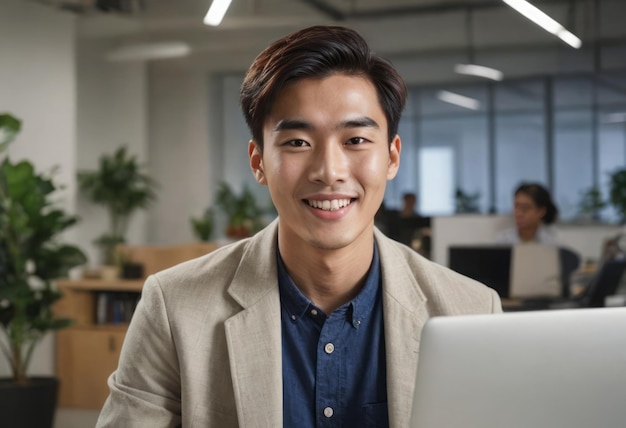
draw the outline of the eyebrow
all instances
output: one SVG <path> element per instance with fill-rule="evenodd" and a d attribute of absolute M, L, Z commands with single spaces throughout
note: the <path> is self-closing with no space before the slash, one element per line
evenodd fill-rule
<path fill-rule="evenodd" d="M 380 127 L 376 121 L 369 117 L 364 116 L 359 118 L 350 119 L 340 122 L 334 129 L 362 128 L 365 127 L 379 129 Z M 286 130 L 313 130 L 314 126 L 309 122 L 303 120 L 293 119 L 283 119 L 274 127 L 273 131 L 278 132 Z"/>

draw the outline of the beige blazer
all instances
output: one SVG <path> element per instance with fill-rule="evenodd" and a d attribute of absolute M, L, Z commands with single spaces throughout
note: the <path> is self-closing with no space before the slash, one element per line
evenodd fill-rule
<path fill-rule="evenodd" d="M 253 237 L 219 249 L 209 254 L 158 273 L 148 278 L 125 340 L 117 370 L 109 377 L 110 394 L 102 410 L 97 427 L 189 427 L 200 428 L 261 427 L 274 428 L 282 426 L 281 318 L 276 263 L 277 221 Z M 406 428 L 409 424 L 421 329 L 427 319 L 435 315 L 446 315 L 501 312 L 501 303 L 496 293 L 483 285 L 427 260 L 407 247 L 389 239 L 376 229 L 375 236 L 379 249 L 382 270 L 384 327 L 386 349 L 389 422 L 391 428 Z"/>

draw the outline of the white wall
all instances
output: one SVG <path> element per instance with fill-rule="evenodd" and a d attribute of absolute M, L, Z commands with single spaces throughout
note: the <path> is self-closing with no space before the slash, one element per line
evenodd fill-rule
<path fill-rule="evenodd" d="M 10 154 L 14 160 L 28 158 L 42 171 L 48 171 L 58 165 L 59 171 L 55 178 L 58 183 L 67 186 L 63 196 L 65 208 L 73 210 L 75 178 L 73 172 L 76 163 L 75 126 L 76 96 L 74 50 L 74 20 L 71 16 L 57 12 L 30 2 L 15 0 L 3 0 L 0 4 L 0 111 L 9 112 L 23 120 L 23 129 L 18 140 L 10 147 Z"/>
<path fill-rule="evenodd" d="M 219 177 L 217 169 L 222 164 L 219 153 L 209 149 L 209 140 L 210 124 L 215 122 L 211 117 L 218 113 L 212 106 L 211 100 L 215 98 L 207 75 L 203 72 L 182 74 L 170 73 L 159 75 L 152 74 L 150 82 L 150 172 L 159 183 L 159 199 L 149 213 L 149 231 L 147 235 L 147 243 L 160 244 L 174 244 L 194 241 L 189 218 L 200 216 L 208 206 L 216 187 L 214 181 Z"/>
<path fill-rule="evenodd" d="M 30 2 L 19 0 L 1 0 L 0 5 L 0 112 L 9 112 L 23 120 L 23 131 L 10 150 L 10 154 L 14 160 L 25 158 L 33 162 L 40 171 L 46 171 L 57 165 L 59 171 L 55 178 L 57 183 L 67 186 L 61 197 L 64 207 L 72 212 L 75 205 L 76 125 L 76 99 L 74 45 L 74 33 L 75 23 L 73 17 Z M 53 338 L 50 334 L 35 352 L 29 373 L 45 375 L 54 374 L 53 349 Z M 0 358 L 0 376 L 8 374 L 8 366 Z M 75 239 L 75 230 L 67 234 L 68 241 Z"/>
<path fill-rule="evenodd" d="M 111 154 L 122 145 L 126 145 L 130 153 L 137 156 L 140 162 L 147 165 L 149 161 L 148 116 L 148 102 L 147 65 L 142 62 L 107 62 L 104 57 L 109 45 L 95 40 L 87 39 L 82 41 L 77 50 L 77 118 L 76 123 L 77 145 L 77 170 L 92 170 L 98 167 L 99 157 L 104 154 Z M 79 246 L 87 253 L 90 267 L 100 266 L 101 253 L 93 243 L 94 239 L 109 231 L 109 220 L 104 207 L 94 204 L 79 193 L 77 200 L 77 213 L 81 217 L 81 221 L 76 228 Z M 132 244 L 140 244 L 147 241 L 147 212 L 140 212 L 132 216 L 126 240 Z"/>

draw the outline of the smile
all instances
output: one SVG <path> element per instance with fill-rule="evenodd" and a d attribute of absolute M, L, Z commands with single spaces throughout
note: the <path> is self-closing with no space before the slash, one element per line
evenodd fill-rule
<path fill-rule="evenodd" d="M 331 200 L 305 200 L 308 205 L 314 208 L 326 211 L 333 211 L 338 210 L 349 205 L 353 201 L 350 199 L 335 199 Z"/>

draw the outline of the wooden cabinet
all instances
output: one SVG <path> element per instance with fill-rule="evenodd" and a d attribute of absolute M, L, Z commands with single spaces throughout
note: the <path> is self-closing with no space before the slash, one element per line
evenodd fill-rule
<path fill-rule="evenodd" d="M 92 280 L 80 280 L 78 281 L 60 281 L 56 284 L 65 296 L 56 304 L 55 313 L 59 316 L 71 318 L 75 321 L 72 326 L 57 333 L 56 348 L 56 370 L 60 381 L 59 398 L 59 406 L 100 410 L 108 394 L 107 379 L 117 366 L 120 352 L 127 328 L 128 323 L 96 324 L 97 299 L 101 292 L 140 292 L 143 281 L 118 280 L 114 281 Z"/>
<path fill-rule="evenodd" d="M 54 309 L 56 315 L 73 319 L 74 323 L 71 327 L 58 332 L 56 346 L 56 370 L 60 381 L 59 406 L 92 409 L 100 409 L 108 394 L 107 379 L 117 366 L 121 348 L 128 326 L 127 322 L 106 323 L 107 316 L 102 316 L 102 295 L 135 293 L 138 299 L 144 280 L 121 280 L 84 279 L 75 281 L 67 280 L 58 280 L 56 284 L 64 296 L 57 302 Z M 215 249 L 216 245 L 212 243 L 191 243 L 172 246 L 130 246 L 118 248 L 133 261 L 142 264 L 146 276 L 189 259 L 201 256 Z M 118 321 L 121 317 L 112 317 Z"/>
<path fill-rule="evenodd" d="M 75 329 L 59 332 L 57 339 L 57 369 L 61 382 L 59 394 L 59 403 L 61 407 L 101 408 L 108 394 L 107 378 L 116 368 L 122 343 L 125 335 L 125 329 L 104 329 L 95 331 L 91 329 Z"/>

